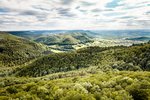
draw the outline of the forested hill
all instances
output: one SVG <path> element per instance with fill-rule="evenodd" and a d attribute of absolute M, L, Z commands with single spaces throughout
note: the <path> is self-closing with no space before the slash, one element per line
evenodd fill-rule
<path fill-rule="evenodd" d="M 128 47 L 121 46 L 123 47 L 109 47 L 105 48 L 97 47 L 90 47 L 76 51 L 76 52 L 65 53 L 55 54 L 48 55 L 36 60 L 36 61 L 27 66 L 26 66 L 21 69 L 17 71 L 17 75 L 22 76 L 32 76 L 36 77 L 39 76 L 43 76 L 49 74 L 58 72 L 74 70 L 82 68 L 86 68 L 92 66 L 97 66 L 97 68 L 103 70 L 103 71 L 116 69 L 119 70 L 127 70 L 134 71 L 141 70 L 145 70 L 149 71 L 150 69 L 150 44 L 148 43 L 144 43 L 146 44 L 142 44 Z"/>
<path fill-rule="evenodd" d="M 49 49 L 44 45 L 37 43 L 5 33 L 0 33 L 0 100 L 150 100 L 150 42 L 142 44 L 135 44 L 129 47 L 124 46 L 110 47 L 99 47 L 97 46 L 84 48 L 74 51 L 63 53 L 50 53 Z"/>
<path fill-rule="evenodd" d="M 35 41 L 36 42 L 42 43 L 48 45 L 56 45 L 54 44 L 63 45 L 72 45 L 80 43 L 83 43 L 90 42 L 92 38 L 93 38 L 91 34 L 93 34 L 89 31 L 83 31 L 75 30 L 77 31 L 73 30 L 75 31 L 71 30 L 73 31 L 19 31 L 17 32 L 13 31 L 8 33 L 21 37 L 31 40 Z"/>
<path fill-rule="evenodd" d="M 91 37 L 85 33 L 75 32 L 74 33 L 70 33 L 56 34 L 44 36 L 41 36 L 35 39 L 34 41 L 42 43 L 48 45 L 56 45 L 54 44 L 63 45 L 74 45 L 79 43 L 83 43 L 90 42 L 92 38 L 93 37 Z"/>
<path fill-rule="evenodd" d="M 41 55 L 46 51 L 49 51 L 50 52 L 46 46 L 41 44 L 30 41 L 26 39 L 15 36 L 7 33 L 1 32 L 0 33 L 0 67 L 6 67 L 4 66 L 10 67 L 19 65 L 24 64 L 24 63 L 29 61 Z"/>

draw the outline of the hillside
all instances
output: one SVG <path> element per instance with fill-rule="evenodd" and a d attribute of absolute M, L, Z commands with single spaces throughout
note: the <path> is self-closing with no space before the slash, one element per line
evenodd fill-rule
<path fill-rule="evenodd" d="M 129 47 L 110 47 L 106 48 L 94 47 L 90 47 L 81 49 L 75 52 L 57 54 L 53 54 L 40 58 L 28 66 L 24 66 L 20 69 L 14 74 L 0 79 L 0 100 L 16 99 L 29 100 L 27 99 L 36 100 L 149 100 L 150 98 L 150 79 L 149 81 L 150 74 L 149 70 L 150 66 L 150 44 L 146 44 L 140 44 Z M 35 76 L 33 77 L 15 77 L 16 74 L 20 76 Z M 42 77 L 36 77 L 40 75 Z"/>
<path fill-rule="evenodd" d="M 58 45 L 56 44 L 61 45 L 66 45 L 69 44 L 67 45 L 77 44 L 79 41 L 74 38 L 73 37 L 69 35 L 64 35 L 66 36 L 62 35 L 53 35 L 51 36 L 40 37 L 38 38 L 34 41 L 48 45 Z"/>
<path fill-rule="evenodd" d="M 51 30 L 52 31 L 48 30 L 50 31 L 15 31 L 17 32 L 13 31 L 12 32 L 10 31 L 9 33 L 17 36 L 22 37 L 35 42 L 41 43 L 48 46 L 52 51 L 53 52 L 57 53 L 61 52 L 72 51 L 82 47 L 86 46 L 86 43 L 90 43 L 93 42 L 93 38 L 90 31 L 76 30 L 68 31 L 70 30 L 53 30 L 55 31 Z M 84 46 L 81 46 L 82 45 Z"/>
<path fill-rule="evenodd" d="M 102 47 L 96 46 L 88 47 L 72 51 L 61 53 L 51 53 L 48 47 L 43 44 L 39 43 L 33 42 L 33 40 L 29 40 L 6 33 L 0 33 L 0 90 L 0 100 L 7 100 L 11 99 L 18 100 L 16 99 L 27 100 L 150 100 L 150 79 L 149 81 L 150 74 L 150 42 L 141 44 L 135 44 L 131 46 L 126 47 L 126 46 Z M 63 43 L 70 43 L 70 41 L 74 41 L 70 45 L 74 45 L 73 43 L 77 40 L 84 40 L 85 37 L 76 32 L 75 34 L 67 35 L 59 34 L 59 36 L 53 35 L 52 39 L 59 41 L 63 37 L 69 39 Z M 63 45 L 67 46 L 65 44 L 59 44 L 58 46 Z"/>
<path fill-rule="evenodd" d="M 73 100 L 150 100 L 150 79 L 149 81 L 150 75 L 150 42 L 142 44 L 135 44 L 129 47 L 122 46 L 112 47 L 95 47 L 97 46 L 91 47 L 83 48 L 73 52 L 59 53 L 55 54 L 55 53 L 40 57 L 34 60 L 27 64 L 13 70 L 11 74 L 4 76 L 0 77 L 0 100 L 7 100 L 11 99 L 16 100 Z M 15 47 L 18 45 L 23 47 L 25 46 L 19 45 L 17 41 L 21 44 L 23 40 L 25 40 L 24 45 L 26 45 L 32 50 L 38 52 L 39 49 L 34 50 L 28 45 L 27 45 L 30 41 L 12 35 L 6 34 L 1 34 L 1 40 L 7 37 L 7 42 L 11 40 L 11 43 L 16 43 L 14 44 L 7 43 L 8 45 L 4 48 L 12 46 Z M 35 44 L 33 41 L 31 44 Z M 1 48 L 1 53 L 3 50 Z M 11 49 L 14 50 L 14 48 Z"/>
<path fill-rule="evenodd" d="M 92 46 L 108 47 L 109 46 L 122 46 L 120 45 L 126 46 L 130 46 L 133 44 L 145 43 L 146 42 L 149 40 L 150 32 L 149 30 L 46 30 L 44 31 L 38 30 L 36 31 L 10 31 L 11 34 L 21 37 L 37 42 L 48 45 L 52 50 L 53 52 L 57 53 L 61 52 L 72 51 L 82 48 Z"/>
<path fill-rule="evenodd" d="M 0 35 L 0 67 L 10 67 L 19 65 L 24 64 L 24 63 L 29 61 L 37 57 L 43 55 L 47 50 L 48 52 L 48 47 L 45 46 L 41 44 L 30 41 L 23 38 L 18 37 L 7 33 L 1 32 Z"/>
<path fill-rule="evenodd" d="M 65 34 L 61 34 L 49 35 L 40 37 L 34 40 L 34 41 L 42 43 L 48 45 L 56 45 L 54 44 L 63 45 L 73 45 L 79 43 L 85 43 L 90 41 L 92 39 L 85 33 L 67 33 L 69 34 L 65 33 L 67 34 L 63 33 Z"/>
<path fill-rule="evenodd" d="M 68 30 L 58 30 L 52 31 L 48 30 L 50 31 L 15 31 L 17 32 L 13 31 L 8 33 L 21 37 L 32 40 L 36 42 L 38 42 L 48 45 L 71 45 L 79 43 L 85 43 L 90 41 L 92 37 L 91 38 L 91 33 L 90 31 L 76 30 L 68 31 L 70 30 L 66 31 Z"/>
<path fill-rule="evenodd" d="M 104 71 L 108 69 L 110 70 L 114 69 L 123 70 L 137 71 L 135 70 L 150 70 L 150 48 L 150 44 L 146 43 L 148 44 L 142 44 L 137 46 L 125 47 L 109 47 L 105 48 L 97 47 L 87 47 L 89 48 L 79 50 L 75 52 L 66 53 L 54 54 L 49 55 L 38 59 L 29 65 L 24 67 L 20 70 L 17 71 L 17 75 L 22 76 L 32 76 L 34 77 L 41 76 L 58 72 L 64 72 L 78 69 L 83 68 L 87 68 L 91 66 L 99 66 L 97 67 Z"/>
<path fill-rule="evenodd" d="M 0 79 L 0 99 L 3 100 L 15 99 L 30 100 L 149 100 L 150 98 L 150 79 L 149 81 L 150 73 L 148 72 L 143 72 L 123 71 L 119 71 L 109 72 L 105 73 L 97 70 L 98 69 L 92 69 L 88 71 L 85 70 L 62 73 L 53 74 L 49 76 L 36 78 L 29 78 L 23 77 L 19 78 L 15 77 L 9 77 Z"/>

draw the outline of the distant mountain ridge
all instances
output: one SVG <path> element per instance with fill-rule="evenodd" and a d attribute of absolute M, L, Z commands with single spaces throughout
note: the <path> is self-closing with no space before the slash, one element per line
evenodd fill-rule
<path fill-rule="evenodd" d="M 137 37 L 133 38 L 126 38 L 126 40 L 130 40 L 139 41 L 149 41 L 150 39 L 150 37 Z"/>
<path fill-rule="evenodd" d="M 37 38 L 35 37 L 51 34 L 67 34 L 65 33 L 69 34 L 77 32 L 80 33 L 85 33 L 90 36 L 93 37 L 105 38 L 110 39 L 115 39 L 126 38 L 133 37 L 131 38 L 138 37 L 142 37 L 140 36 L 145 37 L 150 36 L 150 30 L 45 30 L 41 31 L 12 31 L 7 33 L 11 33 L 11 34 L 27 38 L 31 39 L 33 38 Z"/>
<path fill-rule="evenodd" d="M 92 30 L 93 34 L 94 32 L 96 36 L 100 36 L 101 38 L 110 39 L 119 39 L 128 38 L 141 37 L 145 37 L 150 36 L 150 30 Z"/>

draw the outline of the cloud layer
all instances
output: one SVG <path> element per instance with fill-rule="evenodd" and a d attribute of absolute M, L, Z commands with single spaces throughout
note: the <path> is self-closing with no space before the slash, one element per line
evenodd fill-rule
<path fill-rule="evenodd" d="M 150 0 L 0 0 L 0 30 L 22 30 L 47 29 L 150 29 Z"/>

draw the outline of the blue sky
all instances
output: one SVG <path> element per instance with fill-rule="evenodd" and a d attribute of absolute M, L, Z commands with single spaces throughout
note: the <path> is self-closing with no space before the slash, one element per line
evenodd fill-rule
<path fill-rule="evenodd" d="M 150 0 L 0 0 L 0 31 L 7 30 L 35 30 L 39 29 L 41 30 L 48 29 L 52 30 L 59 29 L 93 29 L 91 30 L 97 29 L 95 30 L 104 29 L 150 29 Z"/>

